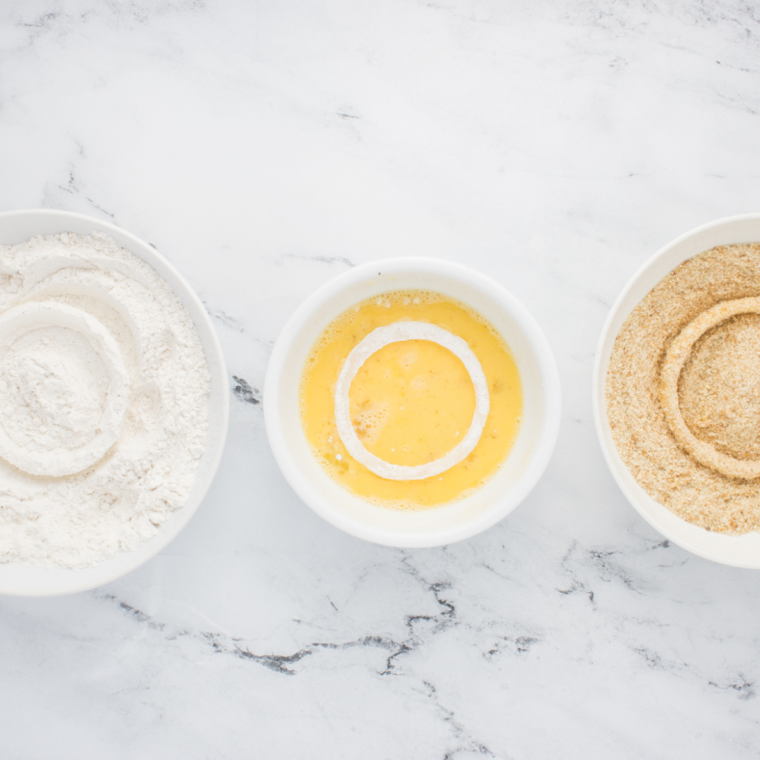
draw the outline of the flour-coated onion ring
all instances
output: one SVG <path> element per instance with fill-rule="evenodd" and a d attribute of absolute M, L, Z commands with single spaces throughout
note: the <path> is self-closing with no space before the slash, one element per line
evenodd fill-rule
<path fill-rule="evenodd" d="M 36 476 L 62 477 L 83 471 L 101 459 L 119 438 L 130 390 L 130 381 L 118 345 L 108 331 L 97 319 L 86 312 L 66 304 L 52 301 L 48 302 L 29 302 L 10 309 L 0 317 L 0 361 L 18 338 L 28 331 L 51 326 L 70 329 L 85 338 L 102 362 L 109 381 L 104 407 L 92 439 L 84 445 L 74 449 L 60 448 L 42 452 L 21 448 L 13 442 L 4 429 L 0 415 L 0 457 L 21 470 Z"/>

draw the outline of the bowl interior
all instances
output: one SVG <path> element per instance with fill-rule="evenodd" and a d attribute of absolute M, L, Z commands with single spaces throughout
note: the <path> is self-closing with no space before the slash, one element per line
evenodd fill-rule
<path fill-rule="evenodd" d="M 551 352 L 538 326 L 529 314 L 508 292 L 482 275 L 456 265 L 424 259 L 398 259 L 360 267 L 328 283 L 302 306 L 284 329 L 270 363 L 265 392 L 265 414 L 270 442 L 283 472 L 300 497 L 328 521 L 351 534 L 378 543 L 395 546 L 436 546 L 469 537 L 493 524 L 513 509 L 532 487 L 545 466 L 555 442 L 559 419 L 559 385 Z M 325 327 L 344 310 L 369 297 L 397 289 L 420 289 L 437 291 L 473 307 L 495 327 L 506 340 L 517 363 L 523 387 L 524 411 L 520 429 L 511 453 L 496 475 L 482 488 L 469 497 L 436 509 L 406 512 L 380 508 L 350 494 L 328 476 L 313 456 L 302 428 L 299 409 L 299 382 L 309 351 Z"/>
<path fill-rule="evenodd" d="M 205 308 L 185 280 L 165 259 L 146 243 L 115 226 L 84 215 L 52 210 L 29 210 L 0 213 L 0 244 L 7 245 L 23 242 L 33 236 L 70 232 L 84 234 L 100 231 L 109 235 L 125 248 L 154 268 L 170 285 L 189 313 L 198 331 L 211 374 L 211 388 L 209 400 L 209 426 L 205 451 L 200 460 L 193 488 L 185 506 L 175 512 L 160 528 L 156 536 L 133 551 L 119 554 L 92 567 L 73 570 L 61 568 L 44 568 L 11 563 L 0 564 L 0 593 L 29 596 L 40 596 L 70 593 L 100 586 L 132 571 L 156 554 L 172 540 L 189 521 L 203 499 L 212 481 L 223 451 L 229 415 L 229 402 L 225 363 L 218 340 Z"/>
<path fill-rule="evenodd" d="M 718 221 L 695 230 L 679 238 L 657 253 L 631 280 L 614 305 L 602 334 L 597 354 L 594 376 L 594 404 L 598 433 L 606 459 L 614 477 L 630 502 L 654 528 L 683 548 L 708 559 L 728 565 L 751 568 L 760 568 L 760 533 L 755 532 L 739 536 L 731 536 L 708 531 L 682 520 L 649 496 L 634 478 L 620 457 L 614 444 L 607 414 L 605 395 L 607 370 L 615 338 L 630 313 L 653 287 L 680 263 L 700 253 L 716 246 L 760 241 L 760 215 L 747 215 Z"/>

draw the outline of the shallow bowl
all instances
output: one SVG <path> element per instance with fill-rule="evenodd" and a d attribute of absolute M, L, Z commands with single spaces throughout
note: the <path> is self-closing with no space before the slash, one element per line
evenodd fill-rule
<path fill-rule="evenodd" d="M 222 455 L 227 431 L 229 414 L 229 398 L 226 368 L 220 345 L 211 321 L 201 301 L 179 272 L 150 245 L 116 226 L 85 215 L 63 211 L 41 209 L 0 212 L 0 244 L 7 245 L 23 242 L 36 235 L 46 235 L 68 232 L 87 234 L 97 231 L 108 234 L 127 250 L 153 267 L 170 285 L 191 316 L 205 352 L 211 377 L 211 390 L 209 398 L 209 428 L 204 452 L 199 462 L 194 485 L 185 506 L 175 511 L 159 529 L 156 535 L 133 551 L 121 553 L 94 566 L 80 569 L 46 568 L 13 563 L 0 564 L 0 593 L 22 596 L 53 596 L 87 590 L 110 582 L 132 571 L 160 552 L 186 526 L 201 503 L 213 479 Z"/>
<path fill-rule="evenodd" d="M 506 516 L 526 497 L 545 469 L 556 442 L 560 418 L 560 386 L 554 358 L 543 333 L 527 310 L 503 287 L 491 279 L 462 265 L 425 258 L 400 258 L 360 265 L 327 283 L 308 298 L 291 317 L 277 340 L 268 368 L 264 396 L 265 421 L 269 441 L 282 472 L 298 495 L 320 516 L 351 535 L 380 544 L 399 547 L 428 547 L 448 544 L 482 532 Z M 433 290 L 471 306 L 496 328 L 508 343 L 522 380 L 524 408 L 519 432 L 505 463 L 485 485 L 468 497 L 437 508 L 418 511 L 399 511 L 375 506 L 345 490 L 321 468 L 307 442 L 300 419 L 299 402 L 300 379 L 310 350 L 325 327 L 345 310 L 363 300 L 392 290 Z"/>
<path fill-rule="evenodd" d="M 615 479 L 629 501 L 648 523 L 668 539 L 694 554 L 719 563 L 746 568 L 760 568 L 760 533 L 756 532 L 735 536 L 712 532 L 682 520 L 648 495 L 635 479 L 620 457 L 614 444 L 608 419 L 605 398 L 605 386 L 608 366 L 615 339 L 628 316 L 650 290 L 678 265 L 698 254 L 719 245 L 760 242 L 760 214 L 750 214 L 722 219 L 692 230 L 667 245 L 652 257 L 630 280 L 613 306 L 601 335 L 594 367 L 593 401 L 597 431 L 606 460 Z"/>

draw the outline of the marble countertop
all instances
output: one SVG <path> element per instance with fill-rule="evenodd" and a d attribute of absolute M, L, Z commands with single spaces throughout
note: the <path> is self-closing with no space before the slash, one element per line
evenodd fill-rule
<path fill-rule="evenodd" d="M 632 273 L 663 244 L 695 226 L 725 216 L 757 210 L 760 197 L 760 15 L 752 3 L 452 0 L 357 3 L 322 0 L 7 0 L 0 10 L 0 209 L 51 206 L 110 220 L 155 245 L 190 280 L 213 316 L 227 357 L 233 403 L 227 450 L 212 491 L 187 529 L 159 556 L 131 575 L 95 591 L 54 599 L 0 598 L 0 733 L 3 759 L 405 758 L 448 760 L 471 758 L 756 758 L 760 752 L 760 587 L 756 573 L 710 564 L 664 541 L 627 503 L 604 464 L 591 417 L 591 372 L 596 342 L 611 304 Z M 467 263 L 502 282 L 532 310 L 557 355 L 566 409 L 556 452 L 541 483 L 511 516 L 477 538 L 444 548 L 405 551 L 371 545 L 338 532 L 301 503 L 279 473 L 266 442 L 260 392 L 273 341 L 296 305 L 319 285 L 361 261 L 418 253 Z"/>

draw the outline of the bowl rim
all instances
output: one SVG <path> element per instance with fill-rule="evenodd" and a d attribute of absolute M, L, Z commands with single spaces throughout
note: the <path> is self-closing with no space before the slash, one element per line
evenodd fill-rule
<path fill-rule="evenodd" d="M 752 212 L 721 218 L 698 226 L 680 235 L 663 246 L 641 264 L 625 285 L 612 305 L 606 319 L 597 344 L 593 368 L 592 383 L 592 405 L 597 436 L 607 466 L 618 486 L 628 501 L 647 523 L 667 539 L 692 554 L 719 564 L 746 569 L 760 569 L 760 556 L 755 563 L 725 558 L 691 543 L 652 516 L 639 502 L 638 498 L 628 487 L 618 472 L 616 460 L 617 450 L 611 451 L 605 439 L 605 426 L 600 401 L 600 391 L 606 387 L 606 373 L 601 377 L 603 350 L 613 324 L 624 301 L 640 280 L 654 264 L 680 245 L 704 233 L 733 223 L 747 221 L 760 221 L 760 212 Z M 726 534 L 714 534 L 727 538 L 735 538 Z M 697 528 L 687 521 L 682 522 Z M 677 264 L 668 271 L 673 271 Z"/>
<path fill-rule="evenodd" d="M 544 334 L 533 316 L 522 303 L 496 280 L 474 269 L 448 260 L 414 256 L 374 260 L 357 266 L 332 278 L 308 296 L 293 313 L 280 332 L 271 355 L 265 380 L 263 402 L 266 431 L 273 454 L 284 476 L 297 495 L 316 513 L 335 527 L 351 535 L 377 544 L 401 548 L 423 548 L 446 545 L 469 538 L 486 530 L 504 518 L 520 504 L 535 486 L 547 467 L 556 445 L 561 421 L 561 385 L 554 355 Z M 427 533 L 406 534 L 370 526 L 339 511 L 322 498 L 302 474 L 290 453 L 286 435 L 279 419 L 280 395 L 279 379 L 294 341 L 313 313 L 323 304 L 349 287 L 380 274 L 392 275 L 416 273 L 449 276 L 485 292 L 513 317 L 533 350 L 544 387 L 544 419 L 528 466 L 518 478 L 509 493 L 471 520 L 463 524 Z"/>
<path fill-rule="evenodd" d="M 145 547 L 138 561 L 124 568 L 103 572 L 97 579 L 74 582 L 75 574 L 92 572 L 113 556 L 86 568 L 45 568 L 34 566 L 35 570 L 53 570 L 71 573 L 72 583 L 64 588 L 36 591 L 18 591 L 0 586 L 0 595 L 25 597 L 48 597 L 65 595 L 97 588 L 127 575 L 151 560 L 182 532 L 204 501 L 215 478 L 224 452 L 229 426 L 230 399 L 228 392 L 221 394 L 221 415 L 218 442 L 209 463 L 209 477 L 197 496 L 197 503 L 189 509 L 187 503 L 173 512 L 180 520 L 171 525 L 168 520 L 152 538 L 138 546 L 133 552 Z M 205 306 L 195 291 L 175 266 L 152 245 L 117 225 L 86 214 L 58 209 L 38 208 L 27 208 L 0 212 L 0 224 L 9 219 L 20 217 L 46 217 L 64 222 L 70 220 L 92 224 L 93 230 L 111 235 L 121 245 L 154 269 L 153 263 L 121 243 L 119 239 L 126 239 L 139 250 L 144 251 L 149 259 L 153 258 L 169 271 L 184 291 L 181 301 L 191 301 L 196 308 L 198 316 L 207 329 L 210 340 L 208 346 L 202 345 L 209 365 L 215 363 L 225 380 L 228 376 L 226 363 L 215 327 Z M 163 526 L 172 527 L 162 536 Z M 178 297 L 174 283 L 169 282 L 170 286 Z M 119 552 L 115 557 L 126 555 L 132 552 Z M 9 563 L 24 567 L 24 563 Z M 159 276 L 165 279 L 161 273 L 156 270 Z"/>

